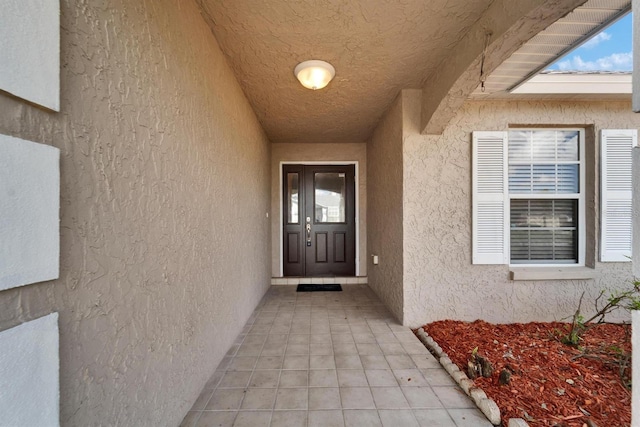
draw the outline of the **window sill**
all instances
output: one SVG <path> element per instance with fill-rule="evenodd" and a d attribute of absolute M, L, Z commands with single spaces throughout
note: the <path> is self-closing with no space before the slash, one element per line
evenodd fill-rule
<path fill-rule="evenodd" d="M 522 268 L 510 268 L 510 280 L 517 281 L 532 281 L 555 280 L 584 280 L 593 279 L 595 275 L 595 270 L 588 267 L 524 267 Z"/>

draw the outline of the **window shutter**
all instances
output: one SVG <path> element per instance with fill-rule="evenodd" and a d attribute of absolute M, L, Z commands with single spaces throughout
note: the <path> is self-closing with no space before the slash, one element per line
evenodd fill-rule
<path fill-rule="evenodd" d="M 631 261 L 632 235 L 632 150 L 637 144 L 637 130 L 633 129 L 623 130 L 601 130 L 601 229 L 600 262 L 627 262 Z"/>
<path fill-rule="evenodd" d="M 472 247 L 472 264 L 508 264 L 506 241 L 507 243 L 506 210 L 507 197 L 506 190 L 507 138 L 507 132 L 499 132 L 477 131 L 473 133 L 472 192 Z"/>

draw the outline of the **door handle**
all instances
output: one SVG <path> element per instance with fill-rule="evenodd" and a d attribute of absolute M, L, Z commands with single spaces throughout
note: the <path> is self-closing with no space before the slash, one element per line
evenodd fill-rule
<path fill-rule="evenodd" d="M 311 225 L 312 224 L 308 223 L 306 225 L 306 244 L 307 246 L 311 246 Z"/>

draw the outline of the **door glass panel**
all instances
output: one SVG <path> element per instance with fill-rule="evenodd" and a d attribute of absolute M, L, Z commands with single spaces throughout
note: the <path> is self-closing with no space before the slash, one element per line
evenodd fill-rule
<path fill-rule="evenodd" d="M 346 187 L 346 182 L 345 173 L 314 173 L 315 211 L 315 223 L 344 223 L 346 218 L 345 211 Z"/>
<path fill-rule="evenodd" d="M 288 190 L 287 199 L 288 206 L 287 211 L 287 222 L 291 224 L 295 224 L 299 222 L 299 173 L 287 173 L 287 192 Z"/>

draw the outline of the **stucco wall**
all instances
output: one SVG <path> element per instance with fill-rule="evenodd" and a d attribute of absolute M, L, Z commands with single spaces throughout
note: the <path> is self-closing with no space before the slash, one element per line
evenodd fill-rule
<path fill-rule="evenodd" d="M 380 121 L 367 147 L 368 163 L 368 178 L 369 188 L 368 195 L 369 217 L 367 233 L 368 237 L 368 263 L 369 267 L 368 284 L 387 306 L 397 319 L 403 321 L 403 209 L 403 169 L 402 165 L 403 127 L 403 113 L 402 96 L 398 96 L 391 107 Z M 379 256 L 379 265 L 373 265 L 370 257 L 375 254 Z"/>
<path fill-rule="evenodd" d="M 135 1 L 65 0 L 61 1 L 61 113 L 47 112 L 10 96 L 0 95 L 0 133 L 53 145 L 61 149 L 61 279 L 0 292 L 0 330 L 54 312 L 59 311 L 61 378 L 61 425 L 177 426 L 269 286 L 269 172 L 269 143 L 194 1 L 175 0 Z"/>
<path fill-rule="evenodd" d="M 597 137 L 601 128 L 640 128 L 640 117 L 634 116 L 628 102 L 522 102 L 466 102 L 441 136 L 425 136 L 415 132 L 405 136 L 404 151 L 404 237 L 404 252 L 405 324 L 412 326 L 439 319 L 474 320 L 478 318 L 496 322 L 517 322 L 560 319 L 571 314 L 575 309 L 581 293 L 586 290 L 584 312 L 592 310 L 592 301 L 601 289 L 629 285 L 632 277 L 630 263 L 600 263 L 593 259 L 595 279 L 591 280 L 541 281 L 508 281 L 509 266 L 471 265 L 471 132 L 475 130 L 507 130 L 509 125 L 550 125 L 591 126 Z M 596 184 L 591 186 L 593 193 L 587 195 L 587 211 L 592 203 L 594 216 L 587 215 L 588 239 L 597 246 L 599 231 L 595 229 L 598 223 L 599 147 L 587 147 L 587 176 Z M 587 144 L 594 144 L 593 138 L 587 138 Z"/>
<path fill-rule="evenodd" d="M 274 143 L 271 150 L 271 221 L 272 277 L 282 277 L 281 262 L 282 247 L 281 212 L 281 199 L 280 166 L 281 162 L 327 162 L 358 161 L 358 199 L 359 211 L 358 242 L 359 262 L 356 263 L 359 267 L 358 276 L 367 276 L 367 264 L 366 260 L 367 238 L 366 232 L 367 228 L 367 152 L 365 143 Z"/>

